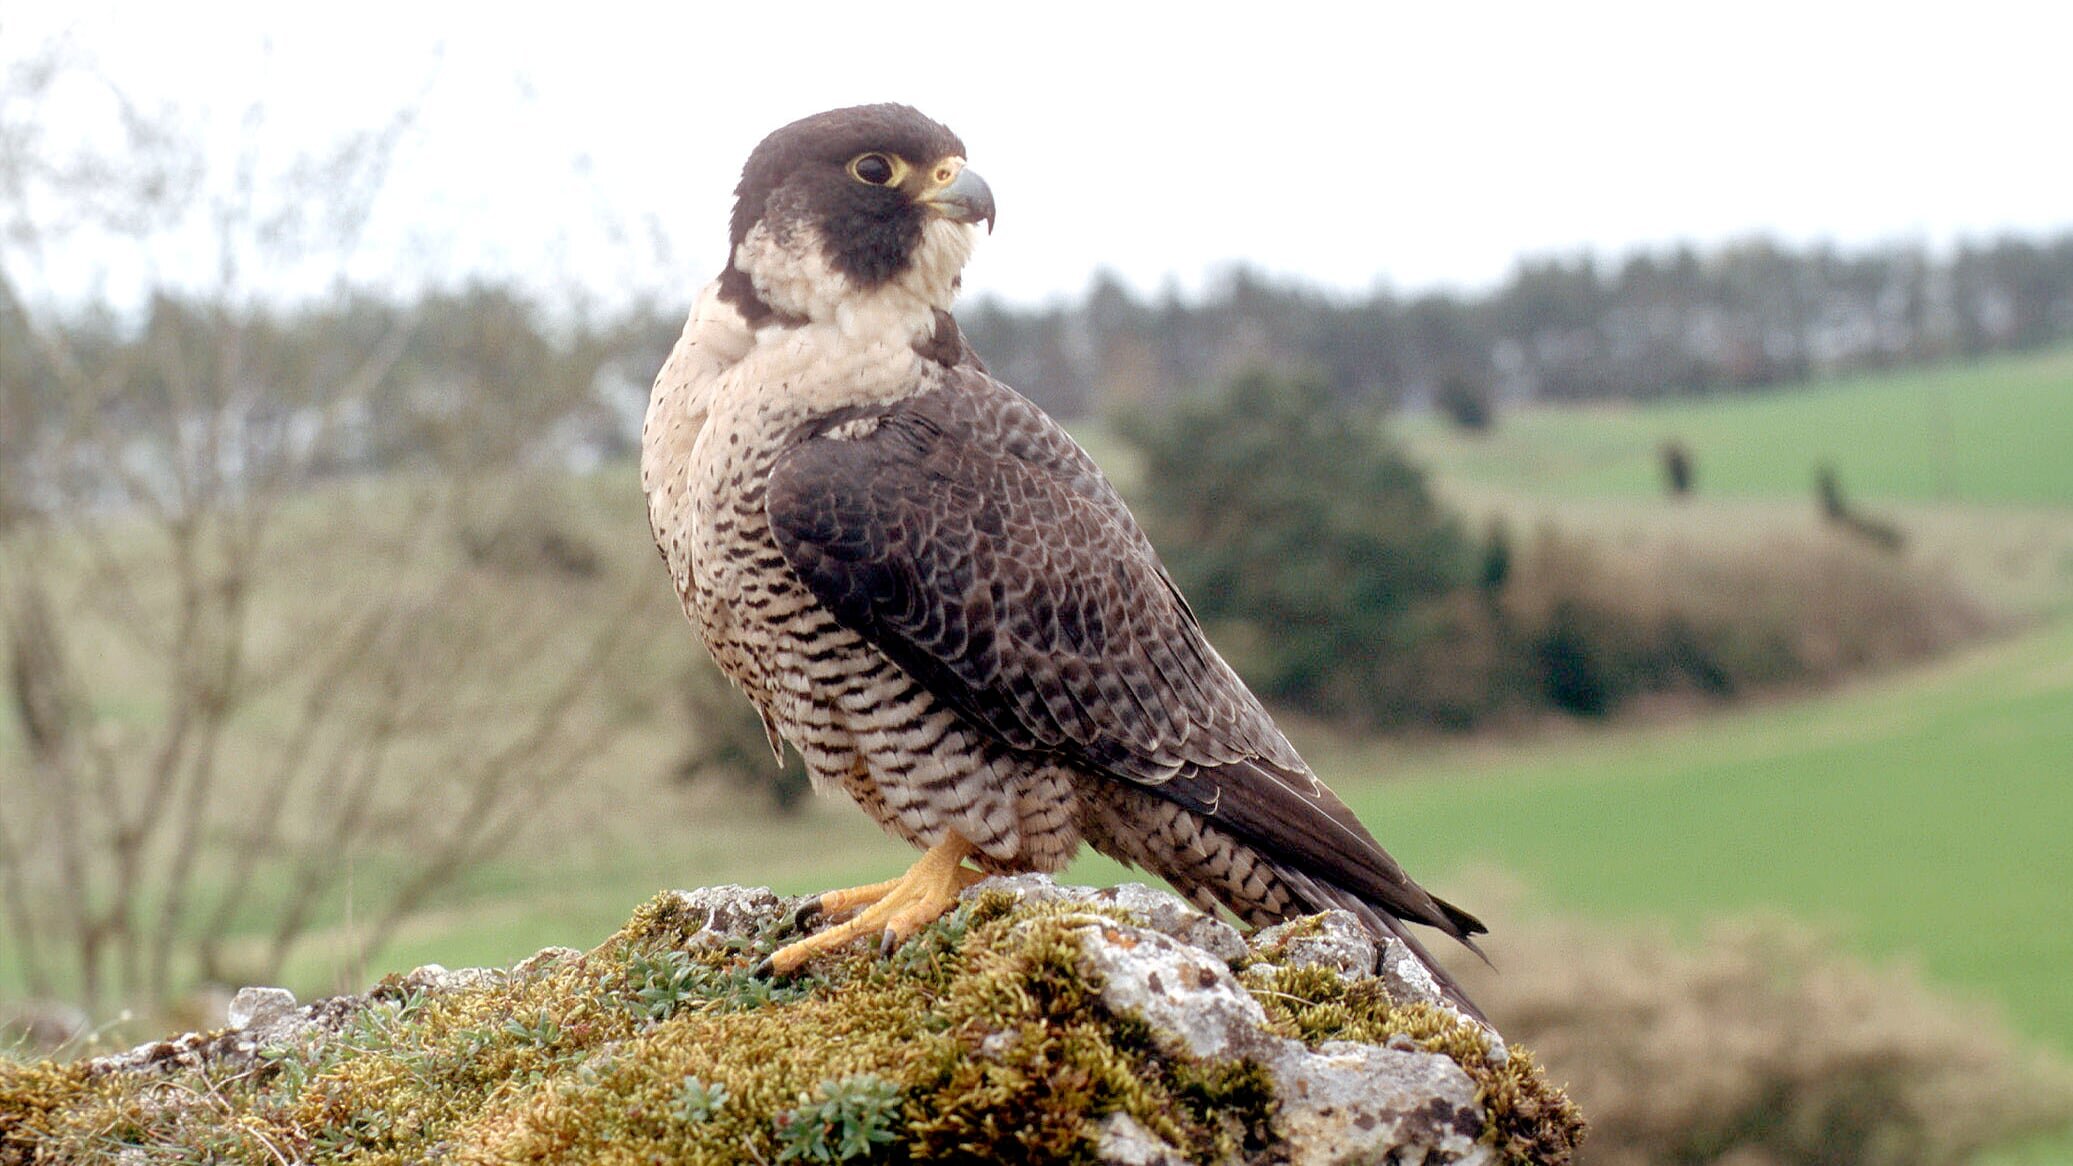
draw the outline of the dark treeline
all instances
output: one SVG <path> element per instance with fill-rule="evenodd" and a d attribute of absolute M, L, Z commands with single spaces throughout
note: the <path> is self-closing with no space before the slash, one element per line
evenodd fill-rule
<path fill-rule="evenodd" d="M 986 299 L 964 306 L 959 319 L 996 374 L 1064 417 L 1156 405 L 1180 390 L 1219 382 L 1245 366 L 1301 364 L 1321 371 L 1346 398 L 1419 406 L 1444 393 L 1467 391 L 1498 401 L 1637 399 L 1753 388 L 1819 376 L 2035 347 L 2073 334 L 2073 231 L 2040 241 L 2009 238 L 1940 255 L 1913 244 L 1847 253 L 1826 245 L 1798 251 L 1761 238 L 1705 252 L 1686 246 L 1604 262 L 1589 256 L 1525 260 L 1504 285 L 1486 293 L 1337 297 L 1240 268 L 1226 274 L 1197 302 L 1171 291 L 1146 300 L 1104 274 L 1079 301 L 1038 309 Z"/>

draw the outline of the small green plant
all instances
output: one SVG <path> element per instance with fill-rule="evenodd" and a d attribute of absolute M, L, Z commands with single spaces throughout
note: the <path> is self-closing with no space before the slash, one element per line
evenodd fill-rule
<path fill-rule="evenodd" d="M 633 990 L 633 1008 L 652 1021 L 665 1020 L 685 1004 L 698 997 L 698 968 L 684 951 L 670 950 L 659 953 L 635 952 L 628 962 L 628 978 Z"/>
<path fill-rule="evenodd" d="M 635 952 L 627 962 L 627 977 L 632 996 L 627 1006 L 652 1021 L 664 1021 L 682 1009 L 691 1006 L 723 1012 L 743 1011 L 802 998 L 812 992 L 812 980 L 802 979 L 780 983 L 752 974 L 745 968 L 730 971 L 700 962 L 679 949 L 660 952 Z"/>
<path fill-rule="evenodd" d="M 541 1047 L 550 1047 L 560 1042 L 562 1034 L 560 1024 L 543 1010 L 537 1013 L 531 1024 L 515 1017 L 504 1024 L 504 1031 L 530 1044 Z"/>
<path fill-rule="evenodd" d="M 970 931 L 972 923 L 970 905 L 965 905 L 935 921 L 897 949 L 891 962 L 902 974 L 923 974 L 937 961 L 958 949 Z"/>
<path fill-rule="evenodd" d="M 796 1001 L 812 993 L 815 981 L 805 978 L 779 983 L 763 976 L 753 975 L 747 967 L 729 971 L 706 967 L 702 986 L 708 999 L 707 1008 L 722 1012 L 750 1011 L 772 1004 Z"/>
<path fill-rule="evenodd" d="M 309 1081 L 312 1069 L 299 1050 L 292 1046 L 274 1045 L 259 1049 L 258 1057 L 273 1068 L 276 1074 L 273 1085 L 276 1094 L 286 1104 L 292 1104 L 300 1098 Z"/>
<path fill-rule="evenodd" d="M 777 1116 L 774 1123 L 781 1148 L 778 1162 L 795 1161 L 826 1163 L 843 1162 L 870 1154 L 874 1146 L 893 1141 L 893 1126 L 900 1112 L 901 1092 L 897 1085 L 869 1073 L 821 1084 L 819 1102 L 802 1096 L 800 1105 Z"/>
<path fill-rule="evenodd" d="M 724 1083 L 717 1082 L 708 1084 L 694 1076 L 687 1076 L 673 1099 L 672 1111 L 679 1120 L 686 1122 L 702 1122 L 710 1120 L 718 1114 L 728 1099 L 728 1091 Z"/>

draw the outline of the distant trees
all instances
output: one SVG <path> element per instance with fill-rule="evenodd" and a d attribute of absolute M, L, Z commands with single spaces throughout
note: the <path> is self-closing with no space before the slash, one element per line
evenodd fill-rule
<path fill-rule="evenodd" d="M 1690 247 L 1638 252 L 1611 264 L 1586 256 L 1523 260 L 1506 284 L 1480 296 L 1373 294 L 1347 299 L 1236 268 L 1194 302 L 1169 289 L 1146 301 L 1105 275 L 1081 302 L 1027 311 L 984 300 L 960 313 L 967 332 L 998 373 L 1062 417 L 1166 401 L 1255 364 L 1316 367 L 1342 399 L 1438 406 L 1459 419 L 1497 401 L 1631 399 L 1744 390 L 1813 376 L 2034 347 L 2073 336 L 2073 233 L 2040 240 L 2012 238 L 1963 245 L 1947 258 L 1903 244 L 1848 254 L 1826 245 L 1796 251 L 1760 237 L 1702 253 Z"/>

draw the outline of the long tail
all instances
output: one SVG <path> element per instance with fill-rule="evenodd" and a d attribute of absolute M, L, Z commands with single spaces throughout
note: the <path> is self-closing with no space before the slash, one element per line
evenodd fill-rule
<path fill-rule="evenodd" d="M 1443 994 L 1465 1014 L 1487 1025 L 1487 1018 L 1412 932 L 1398 912 L 1403 911 L 1482 954 L 1471 938 L 1488 930 L 1474 916 L 1430 895 L 1400 872 L 1363 831 L 1359 836 L 1396 877 L 1370 879 L 1380 895 L 1396 894 L 1398 906 L 1364 897 L 1300 868 L 1294 858 L 1274 856 L 1215 821 L 1154 791 L 1117 782 L 1099 782 L 1083 788 L 1082 836 L 1098 852 L 1161 876 L 1204 911 L 1214 912 L 1220 904 L 1249 925 L 1266 925 L 1308 913 L 1340 908 L 1351 912 L 1378 940 L 1397 939 L 1424 965 Z"/>

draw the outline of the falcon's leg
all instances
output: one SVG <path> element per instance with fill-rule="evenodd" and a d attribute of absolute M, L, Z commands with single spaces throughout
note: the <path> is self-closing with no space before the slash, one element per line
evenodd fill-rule
<path fill-rule="evenodd" d="M 930 849 L 902 877 L 887 882 L 828 892 L 818 898 L 818 910 L 828 914 L 864 906 L 864 910 L 852 919 L 778 950 L 758 969 L 787 976 L 813 957 L 840 948 L 861 937 L 877 935 L 888 952 L 951 908 L 960 891 L 985 877 L 981 872 L 964 866 L 962 861 L 977 850 L 972 844 L 954 834 Z"/>

